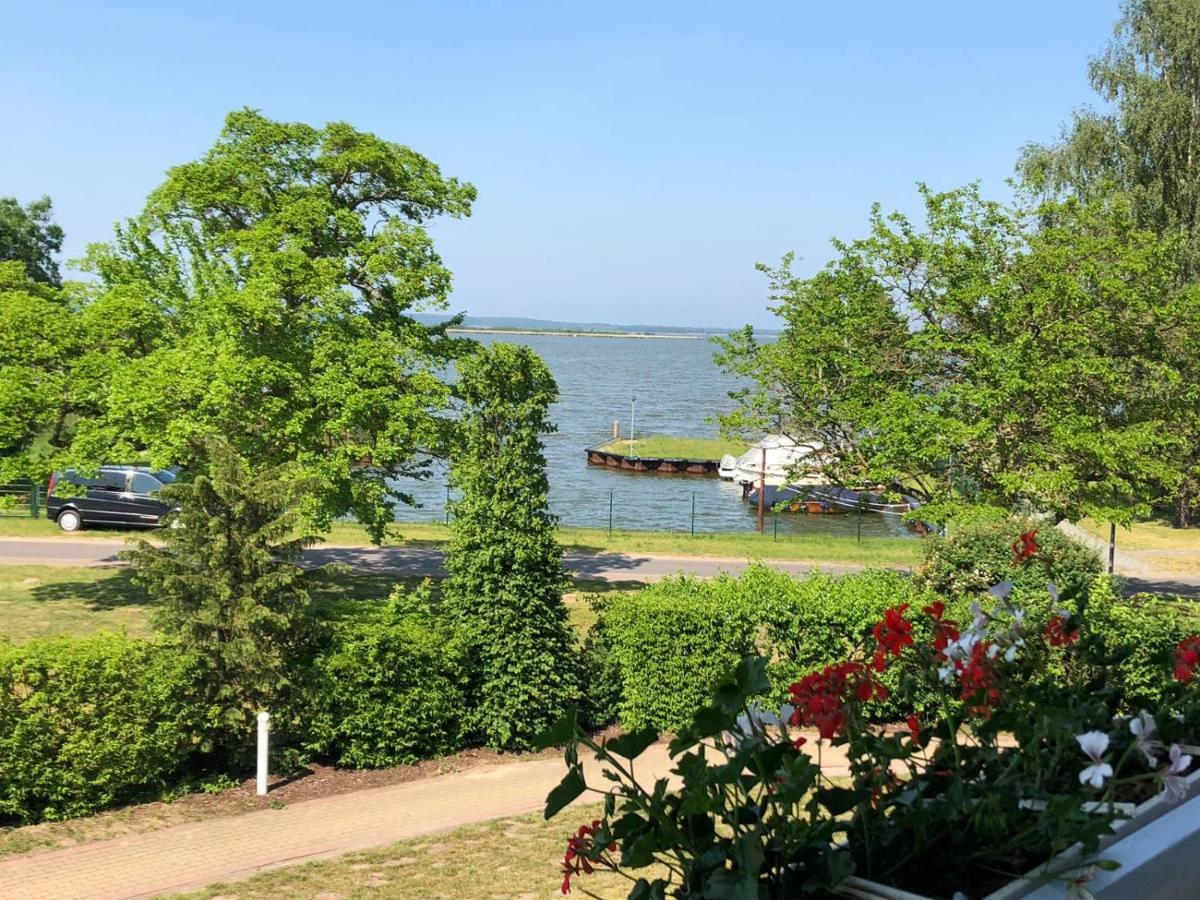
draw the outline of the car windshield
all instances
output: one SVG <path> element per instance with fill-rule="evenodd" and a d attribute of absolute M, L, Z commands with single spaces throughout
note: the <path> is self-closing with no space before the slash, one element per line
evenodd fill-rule
<path fill-rule="evenodd" d="M 141 472 L 135 472 L 131 474 L 130 485 L 130 492 L 137 494 L 151 494 L 156 493 L 163 487 L 163 483 L 157 478 L 147 473 Z"/>

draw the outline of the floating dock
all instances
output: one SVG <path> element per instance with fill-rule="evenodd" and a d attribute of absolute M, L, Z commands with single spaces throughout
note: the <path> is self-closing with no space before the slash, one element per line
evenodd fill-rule
<path fill-rule="evenodd" d="M 660 458 L 633 456 L 589 447 L 586 451 L 588 464 L 631 471 L 717 476 L 719 460 L 684 459 L 680 458 Z"/>

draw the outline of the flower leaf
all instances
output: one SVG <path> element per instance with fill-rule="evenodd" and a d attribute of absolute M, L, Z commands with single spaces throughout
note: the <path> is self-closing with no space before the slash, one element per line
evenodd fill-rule
<path fill-rule="evenodd" d="M 570 768 L 562 780 L 547 796 L 544 818 L 548 820 L 581 795 L 587 787 L 580 765 Z"/>

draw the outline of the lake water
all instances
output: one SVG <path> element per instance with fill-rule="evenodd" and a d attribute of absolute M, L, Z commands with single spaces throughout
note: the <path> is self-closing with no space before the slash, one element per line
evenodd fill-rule
<path fill-rule="evenodd" d="M 558 383 L 561 398 L 550 413 L 558 431 L 544 437 L 549 470 L 551 508 L 563 525 L 607 528 L 611 504 L 615 529 L 690 531 L 694 501 L 696 532 L 754 531 L 755 511 L 741 499 L 741 486 L 709 476 L 638 473 L 588 465 L 584 449 L 611 440 L 614 421 L 620 420 L 622 437 L 629 437 L 631 398 L 635 398 L 636 434 L 717 437 L 716 414 L 734 406 L 727 394 L 739 386 L 737 381 L 718 370 L 712 361 L 714 346 L 704 339 L 618 338 L 560 335 L 477 335 L 482 343 L 513 342 L 529 345 L 547 363 Z M 428 481 L 404 486 L 422 502 L 422 508 L 398 510 L 399 521 L 443 521 L 446 490 L 444 471 Z M 779 514 L 778 532 L 857 533 L 857 515 Z M 895 516 L 863 515 L 862 536 L 910 534 Z M 776 526 L 769 517 L 767 530 Z"/>

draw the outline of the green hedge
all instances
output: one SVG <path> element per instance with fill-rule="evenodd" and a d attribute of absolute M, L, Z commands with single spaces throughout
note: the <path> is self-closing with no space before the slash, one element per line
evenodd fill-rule
<path fill-rule="evenodd" d="M 335 632 L 333 646 L 316 661 L 306 748 L 343 766 L 371 768 L 405 764 L 456 751 L 462 747 L 462 730 L 468 703 L 463 683 L 468 661 L 464 643 L 433 620 L 418 616 L 394 617 L 391 606 L 377 618 L 343 625 Z"/>
<path fill-rule="evenodd" d="M 180 779 L 192 758 L 203 754 L 217 717 L 198 693 L 199 669 L 197 657 L 176 651 L 163 652 L 158 644 L 103 633 L 94 637 L 36 641 L 17 647 L 0 645 L 0 824 L 13 824 L 83 815 L 114 804 L 155 797 Z"/>
<path fill-rule="evenodd" d="M 1006 519 L 1001 521 L 968 525 L 954 530 L 949 538 L 930 538 L 926 546 L 924 559 L 914 575 L 917 584 L 945 598 L 976 598 L 986 593 L 989 587 L 999 582 L 1013 581 L 1017 598 L 1028 593 L 1042 594 L 1048 581 L 1063 585 L 1073 582 L 1087 583 L 1104 570 L 1098 553 L 1087 546 L 1066 536 L 1051 525 L 1018 519 Z M 1038 552 L 1033 559 L 1019 564 L 1014 562 L 1012 545 L 1022 532 L 1037 530 Z"/>
<path fill-rule="evenodd" d="M 873 647 L 872 629 L 887 608 L 907 602 L 917 609 L 932 599 L 901 574 L 879 571 L 836 577 L 817 572 L 801 579 L 756 563 L 739 577 L 724 575 L 708 582 L 687 576 L 668 578 L 637 593 L 602 599 L 598 604 L 599 619 L 593 644 L 600 658 L 594 665 L 595 670 L 609 672 L 620 698 L 616 704 L 619 721 L 628 729 L 650 725 L 666 729 L 682 728 L 708 699 L 717 683 L 741 658 L 755 651 L 773 659 L 769 672 L 774 689 L 773 703 L 783 702 L 788 686 L 805 672 L 845 659 L 857 648 Z M 889 705 L 881 705 L 876 713 L 885 719 L 895 713 Z M 608 682 L 590 686 L 592 691 L 613 689 Z"/>

